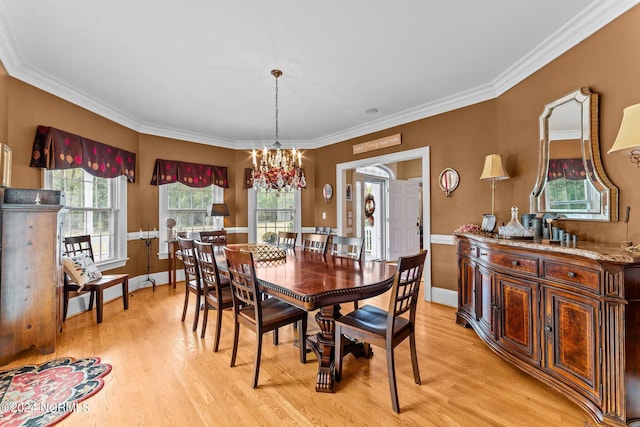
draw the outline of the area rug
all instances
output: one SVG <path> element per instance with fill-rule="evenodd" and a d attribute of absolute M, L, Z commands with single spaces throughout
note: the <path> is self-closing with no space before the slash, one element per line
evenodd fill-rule
<path fill-rule="evenodd" d="M 35 427 L 50 426 L 57 423 L 73 412 L 90 412 L 89 402 L 79 403 L 101 390 L 104 384 L 103 377 L 111 371 L 111 365 L 102 363 L 99 357 L 90 357 L 81 359 L 65 358 L 55 359 L 40 365 L 28 365 L 0 372 L 0 425 L 4 427 L 11 426 L 31 426 Z"/>

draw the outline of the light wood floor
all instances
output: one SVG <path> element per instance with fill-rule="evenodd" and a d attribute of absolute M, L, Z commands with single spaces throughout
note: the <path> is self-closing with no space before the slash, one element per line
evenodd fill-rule
<path fill-rule="evenodd" d="M 70 414 L 60 426 L 172 426 L 315 425 L 338 426 L 350 425 L 489 426 L 595 426 L 587 413 L 558 393 L 503 361 L 483 344 L 473 331 L 455 324 L 455 309 L 425 302 L 419 304 L 417 338 L 422 386 L 413 383 L 407 340 L 396 349 L 396 364 L 401 414 L 392 411 L 388 388 L 385 352 L 376 348 L 372 359 L 345 358 L 342 381 L 334 394 L 315 393 L 314 389 L 317 366 L 315 355 L 310 353 L 307 364 L 299 364 L 297 349 L 291 346 L 295 334 L 290 326 L 280 330 L 280 346 L 273 346 L 270 336 L 264 338 L 261 369 L 258 389 L 251 389 L 255 335 L 246 329 L 241 331 L 240 350 L 236 368 L 229 368 L 232 339 L 232 318 L 229 312 L 224 313 L 220 352 L 212 353 L 215 316 L 211 313 L 206 338 L 191 331 L 193 300 L 185 323 L 180 321 L 185 286 L 180 282 L 176 290 L 161 285 L 154 293 L 148 288 L 131 294 L 129 311 L 123 311 L 120 299 L 105 305 L 104 322 L 100 325 L 95 324 L 95 313 L 84 313 L 68 319 L 58 340 L 55 353 L 43 356 L 34 351 L 20 357 L 0 369 L 26 364 L 37 364 L 56 357 L 74 357 L 99 356 L 114 369 L 106 376 L 104 389 L 87 400 L 89 412 Z M 371 302 L 386 305 L 386 300 L 382 297 Z"/>

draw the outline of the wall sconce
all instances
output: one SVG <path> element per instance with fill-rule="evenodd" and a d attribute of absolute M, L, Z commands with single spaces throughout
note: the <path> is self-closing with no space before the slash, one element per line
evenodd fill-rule
<path fill-rule="evenodd" d="M 509 175 L 504 170 L 502 163 L 502 157 L 498 154 L 491 154 L 486 156 L 483 171 L 480 180 L 490 180 L 492 196 L 491 203 L 491 215 L 494 216 L 495 194 L 495 181 L 509 179 Z"/>
<path fill-rule="evenodd" d="M 615 141 L 612 147 L 607 154 L 616 153 L 630 154 L 630 161 L 636 165 L 636 167 L 640 166 L 640 104 L 636 104 L 623 109 L 623 117 L 619 131 Z"/>
<path fill-rule="evenodd" d="M 226 203 L 213 203 L 211 207 L 211 209 L 210 216 L 215 217 L 221 217 L 219 216 L 225 217 L 230 215 L 228 207 Z M 222 229 L 224 229 L 224 217 L 223 220 L 223 224 Z"/>

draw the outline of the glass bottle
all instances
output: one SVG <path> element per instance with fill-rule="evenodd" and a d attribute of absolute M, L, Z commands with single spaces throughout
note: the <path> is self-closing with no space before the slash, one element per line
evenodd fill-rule
<path fill-rule="evenodd" d="M 520 237 L 524 236 L 525 229 L 518 219 L 518 207 L 511 207 L 511 219 L 505 227 L 505 235 L 509 236 L 513 236 Z"/>

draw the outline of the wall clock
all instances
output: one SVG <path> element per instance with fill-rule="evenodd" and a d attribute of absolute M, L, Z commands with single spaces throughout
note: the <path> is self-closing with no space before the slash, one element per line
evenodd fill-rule
<path fill-rule="evenodd" d="M 331 185 L 329 184 L 325 184 L 323 188 L 323 196 L 325 203 L 328 203 L 331 199 L 333 195 L 333 189 Z"/>

